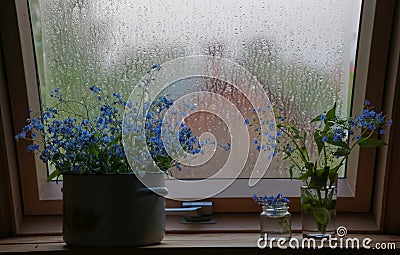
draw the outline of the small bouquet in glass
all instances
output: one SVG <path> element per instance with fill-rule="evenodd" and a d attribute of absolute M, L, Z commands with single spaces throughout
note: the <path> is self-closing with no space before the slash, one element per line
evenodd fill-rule
<path fill-rule="evenodd" d="M 295 174 L 299 180 L 304 181 L 301 190 L 302 226 L 303 236 L 315 238 L 327 238 L 334 235 L 336 228 L 335 223 L 337 195 L 337 182 L 339 170 L 343 168 L 349 155 L 356 146 L 367 148 L 374 148 L 386 145 L 381 135 L 385 134 L 387 128 L 391 126 L 392 122 L 383 112 L 376 112 L 366 99 L 363 112 L 357 115 L 348 117 L 342 117 L 336 113 L 336 104 L 330 109 L 315 117 L 311 122 L 316 124 L 312 133 L 297 128 L 296 125 L 278 112 L 277 116 L 278 122 L 277 143 L 276 152 L 281 154 L 282 158 L 290 163 L 289 171 L 291 178 Z"/>
<path fill-rule="evenodd" d="M 255 202 L 261 205 L 263 210 L 260 215 L 260 223 L 261 237 L 265 239 L 265 240 L 273 238 L 277 239 L 281 238 L 288 239 L 291 237 L 291 215 L 289 209 L 290 200 L 280 194 L 276 196 L 268 196 L 258 197 L 255 193 L 253 197 Z"/>

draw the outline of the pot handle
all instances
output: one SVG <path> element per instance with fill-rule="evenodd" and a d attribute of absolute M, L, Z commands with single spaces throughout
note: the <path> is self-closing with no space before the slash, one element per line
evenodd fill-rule
<path fill-rule="evenodd" d="M 149 193 L 154 193 L 159 196 L 166 196 L 168 193 L 168 189 L 164 187 L 147 187 L 136 191 L 135 194 L 136 195 L 149 195 Z"/>
<path fill-rule="evenodd" d="M 147 188 L 151 191 L 161 196 L 166 196 L 168 193 L 168 189 L 165 187 L 154 187 L 150 188 Z"/>

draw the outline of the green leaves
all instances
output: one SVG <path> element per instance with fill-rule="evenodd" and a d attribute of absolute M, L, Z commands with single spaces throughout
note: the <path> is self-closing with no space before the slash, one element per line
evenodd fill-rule
<path fill-rule="evenodd" d="M 347 145 L 343 147 L 339 147 L 334 153 L 334 156 L 339 157 L 345 157 L 349 155 L 351 151 L 349 147 Z"/>
<path fill-rule="evenodd" d="M 293 170 L 295 167 L 294 163 L 293 165 L 292 163 L 290 167 L 289 168 L 290 177 L 291 181 L 293 178 Z"/>
<path fill-rule="evenodd" d="M 336 102 L 333 107 L 327 112 L 326 117 L 324 121 L 324 123 L 328 125 L 328 126 L 332 124 L 336 119 Z"/>
<path fill-rule="evenodd" d="M 306 180 L 311 176 L 310 172 L 306 172 L 304 173 L 297 178 L 299 180 Z"/>
<path fill-rule="evenodd" d="M 326 187 L 329 174 L 329 168 L 327 169 L 321 169 L 315 170 L 317 171 L 309 176 L 311 177 L 310 179 L 309 186 L 310 188 L 319 189 Z"/>
<path fill-rule="evenodd" d="M 322 114 L 319 115 L 313 119 L 312 118 L 311 123 L 319 121 L 321 121 Z"/>
<path fill-rule="evenodd" d="M 290 218 L 286 217 L 280 217 L 278 221 L 279 221 L 280 226 L 282 227 L 283 233 L 290 233 L 291 229 L 291 225 Z"/>
<path fill-rule="evenodd" d="M 328 125 L 328 126 L 332 124 L 336 119 L 336 102 L 333 107 L 325 114 L 321 114 L 316 117 L 315 118 L 311 120 L 311 123 L 320 121 L 324 121 L 324 123 Z"/>
<path fill-rule="evenodd" d="M 318 149 L 318 154 L 320 154 L 323 148 L 324 144 L 324 142 L 322 140 L 323 137 L 321 135 L 319 130 L 316 130 L 314 133 L 314 140 L 317 145 Z"/>
<path fill-rule="evenodd" d="M 57 169 L 56 169 L 47 177 L 47 181 L 49 182 L 51 181 L 55 178 L 59 179 L 58 178 L 60 174 L 61 174 L 59 170 Z"/>
<path fill-rule="evenodd" d="M 333 188 L 315 189 L 302 187 L 301 200 L 301 205 L 304 213 L 305 213 L 304 217 L 313 217 L 317 226 L 319 232 L 325 233 L 331 219 L 331 210 L 334 210 L 336 207 L 336 190 Z"/>
<path fill-rule="evenodd" d="M 96 145 L 97 144 L 91 143 L 88 148 L 88 152 L 93 155 L 96 156 L 100 155 L 99 154 L 99 151 Z"/>
<path fill-rule="evenodd" d="M 388 144 L 383 141 L 378 139 L 370 138 L 363 138 L 358 141 L 359 146 L 361 147 L 368 148 L 372 148 L 379 147 Z"/>
<path fill-rule="evenodd" d="M 341 140 L 335 141 L 333 139 L 333 135 L 329 135 L 331 136 L 329 137 L 327 143 L 337 146 L 344 148 L 346 148 L 350 149 L 347 143 Z"/>
<path fill-rule="evenodd" d="M 324 233 L 326 232 L 326 229 L 328 224 L 330 220 L 330 211 L 327 209 L 323 207 L 314 207 L 316 208 L 312 208 L 312 213 L 315 220 L 317 224 L 318 230 L 319 232 Z"/>

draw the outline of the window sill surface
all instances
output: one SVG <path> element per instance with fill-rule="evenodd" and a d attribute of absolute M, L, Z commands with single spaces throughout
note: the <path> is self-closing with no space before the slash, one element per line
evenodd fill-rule
<path fill-rule="evenodd" d="M 169 234 L 194 233 L 255 233 L 259 232 L 259 213 L 216 213 L 215 216 L 218 221 L 214 224 L 201 224 L 197 223 L 191 224 L 180 224 L 178 216 L 167 216 L 166 231 Z M 62 216 L 26 216 L 21 223 L 18 235 L 22 236 L 43 235 L 62 235 Z M 336 226 L 344 226 L 352 233 L 359 233 L 363 234 L 368 233 L 378 233 L 379 229 L 373 216 L 369 213 L 338 213 L 336 219 Z M 292 213 L 292 232 L 301 232 L 301 222 L 300 213 Z"/>
<path fill-rule="evenodd" d="M 5 253 L 9 254 L 16 253 L 24 253 L 28 252 L 43 254 L 57 254 L 61 253 L 66 254 L 133 254 L 159 254 L 160 250 L 164 253 L 178 254 L 180 253 L 184 254 L 191 250 L 196 250 L 195 254 L 207 254 L 212 250 L 216 250 L 221 254 L 236 254 L 242 253 L 251 254 L 263 252 L 264 253 L 271 249 L 269 246 L 264 249 L 258 248 L 257 241 L 260 236 L 259 233 L 210 233 L 206 234 L 167 234 L 162 244 L 144 247 L 124 247 L 102 248 L 71 248 L 65 245 L 61 236 L 13 237 L 15 238 L 0 239 L 0 253 Z M 393 243 L 397 249 L 400 248 L 400 236 L 386 235 L 350 234 L 345 238 L 358 238 L 361 242 L 363 238 L 369 238 L 373 241 L 368 245 L 374 248 L 376 243 Z M 280 250 L 274 242 L 273 250 L 276 252 L 294 253 L 297 249 Z M 321 251 L 332 251 L 326 243 Z M 292 236 L 299 240 L 301 239 L 301 234 L 295 234 Z M 315 253 L 315 250 L 309 250 Z M 341 252 L 346 250 L 340 249 Z"/>

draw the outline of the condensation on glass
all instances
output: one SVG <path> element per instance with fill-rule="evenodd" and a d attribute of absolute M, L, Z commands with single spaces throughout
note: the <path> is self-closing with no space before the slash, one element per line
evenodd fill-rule
<path fill-rule="evenodd" d="M 62 88 L 66 96 L 80 100 L 88 95 L 88 86 L 95 85 L 107 92 L 120 92 L 126 99 L 135 85 L 153 64 L 159 64 L 181 57 L 193 55 L 208 55 L 226 58 L 240 64 L 260 81 L 271 100 L 282 106 L 291 120 L 303 126 L 305 130 L 312 130 L 308 121 L 337 102 L 342 115 L 348 114 L 350 107 L 361 4 L 361 0 L 337 0 L 333 1 L 311 0 L 251 0 L 204 0 L 200 1 L 172 0 L 159 1 L 117 0 L 29 0 L 43 106 L 52 103 L 48 93 L 55 88 Z M 198 167 L 188 167 L 173 173 L 181 178 L 204 178 L 210 176 L 221 167 L 229 152 L 220 148 L 208 164 Z M 205 117 L 210 124 L 207 131 L 214 132 L 221 143 L 228 142 L 230 138 L 226 125 L 213 115 L 205 116 L 191 115 L 189 122 L 195 123 Z M 193 82 L 202 82 L 205 89 L 219 93 L 234 101 L 235 90 L 223 82 L 211 79 L 193 79 Z M 265 177 L 272 178 L 288 177 L 288 170 L 281 161 L 274 159 Z M 253 147 L 248 152 L 249 158 L 241 177 L 248 177 L 258 153 Z M 176 84 L 165 94 L 174 94 L 178 85 L 180 93 L 186 89 L 184 85 Z M 188 85 L 188 91 L 194 88 Z"/>

